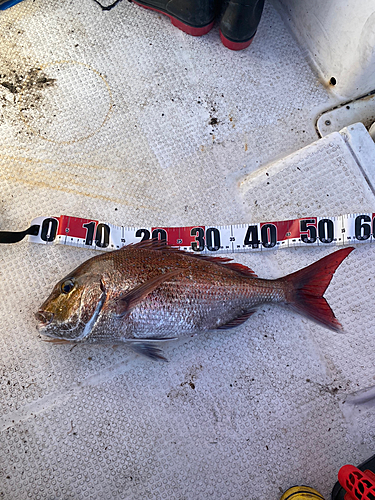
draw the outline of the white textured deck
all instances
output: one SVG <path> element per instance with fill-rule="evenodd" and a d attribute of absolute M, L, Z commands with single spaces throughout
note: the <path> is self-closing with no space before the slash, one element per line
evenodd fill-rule
<path fill-rule="evenodd" d="M 268 2 L 256 37 L 249 49 L 235 54 L 222 46 L 216 26 L 206 37 L 192 38 L 173 27 L 168 19 L 124 1 L 105 13 L 93 1 L 26 0 L 0 15 L 0 229 L 24 230 L 35 216 L 64 214 L 94 218 L 122 225 L 158 225 L 223 224 L 375 210 L 375 199 L 339 134 L 278 163 L 272 163 L 316 141 L 315 117 L 337 103 L 318 81 L 274 8 Z M 13 499 L 207 499 L 277 500 L 285 488 L 298 483 L 313 485 L 328 497 L 341 464 L 361 462 L 373 453 L 374 408 L 344 405 L 345 396 L 374 384 L 374 247 L 363 244 L 342 263 L 326 295 L 347 333 L 337 335 L 279 307 L 264 307 L 237 331 L 213 333 L 168 347 L 169 364 L 154 363 L 122 348 L 50 345 L 39 340 L 33 315 L 55 282 L 95 252 L 58 246 L 45 248 L 25 242 L 0 248 L 0 498 Z M 236 260 L 252 267 L 259 276 L 273 278 L 291 272 L 324 256 L 328 250 L 301 248 L 254 255 L 236 255 Z M 263 183 L 265 165 L 271 180 Z"/>

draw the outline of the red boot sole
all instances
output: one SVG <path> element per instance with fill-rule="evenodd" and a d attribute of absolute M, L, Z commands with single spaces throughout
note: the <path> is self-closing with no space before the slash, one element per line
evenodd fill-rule
<path fill-rule="evenodd" d="M 202 36 L 208 33 L 212 28 L 214 24 L 214 21 L 205 26 L 201 27 L 194 27 L 186 24 L 176 18 L 165 12 L 161 10 L 148 6 L 142 4 L 138 2 L 133 0 L 133 4 L 134 3 L 139 6 L 149 10 L 155 11 L 164 15 L 170 18 L 172 24 L 179 29 L 188 34 L 194 36 Z"/>
<path fill-rule="evenodd" d="M 255 36 L 255 34 L 250 40 L 243 42 L 234 42 L 228 39 L 223 35 L 221 31 L 220 32 L 220 38 L 224 46 L 231 50 L 236 51 L 242 50 L 248 47 L 252 42 Z"/>

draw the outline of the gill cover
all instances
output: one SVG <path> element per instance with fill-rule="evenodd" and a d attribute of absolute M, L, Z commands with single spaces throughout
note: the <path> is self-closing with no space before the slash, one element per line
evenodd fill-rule
<path fill-rule="evenodd" d="M 99 276 L 92 276 L 85 274 L 80 276 L 71 274 L 60 281 L 56 284 L 52 292 L 36 314 L 36 317 L 39 322 L 39 329 L 40 333 L 49 337 L 74 341 L 78 341 L 86 337 L 99 314 L 105 300 L 106 295 Z"/>

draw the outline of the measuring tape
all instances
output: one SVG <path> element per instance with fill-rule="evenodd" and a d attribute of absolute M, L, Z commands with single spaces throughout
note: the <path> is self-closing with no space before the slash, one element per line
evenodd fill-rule
<path fill-rule="evenodd" d="M 375 239 L 375 213 L 363 213 L 328 217 L 307 217 L 285 221 L 217 226 L 206 226 L 202 225 L 183 227 L 146 227 L 142 228 L 119 226 L 96 220 L 73 217 L 63 215 L 59 217 L 39 217 L 33 220 L 30 228 L 22 232 L 0 232 L 0 243 L 14 243 L 29 235 L 29 242 L 51 245 L 55 243 L 72 246 L 100 250 L 115 250 L 129 244 L 155 238 L 186 251 L 205 253 L 237 253 L 303 246 L 339 246 L 356 243 L 373 243 Z"/>

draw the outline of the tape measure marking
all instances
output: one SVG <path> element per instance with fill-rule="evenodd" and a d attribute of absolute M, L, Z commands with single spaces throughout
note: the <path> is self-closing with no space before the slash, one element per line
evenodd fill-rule
<path fill-rule="evenodd" d="M 375 213 L 363 213 L 329 217 L 308 217 L 283 221 L 217 226 L 159 227 L 161 226 L 139 228 L 114 225 L 96 220 L 63 215 L 59 217 L 38 217 L 32 221 L 32 226 L 40 225 L 39 233 L 28 236 L 30 241 L 36 243 L 51 244 L 55 243 L 99 250 L 114 250 L 128 244 L 154 238 L 165 241 L 171 245 L 187 251 L 205 253 L 230 253 L 260 251 L 301 246 L 339 246 L 356 243 L 371 243 L 375 241 Z"/>

